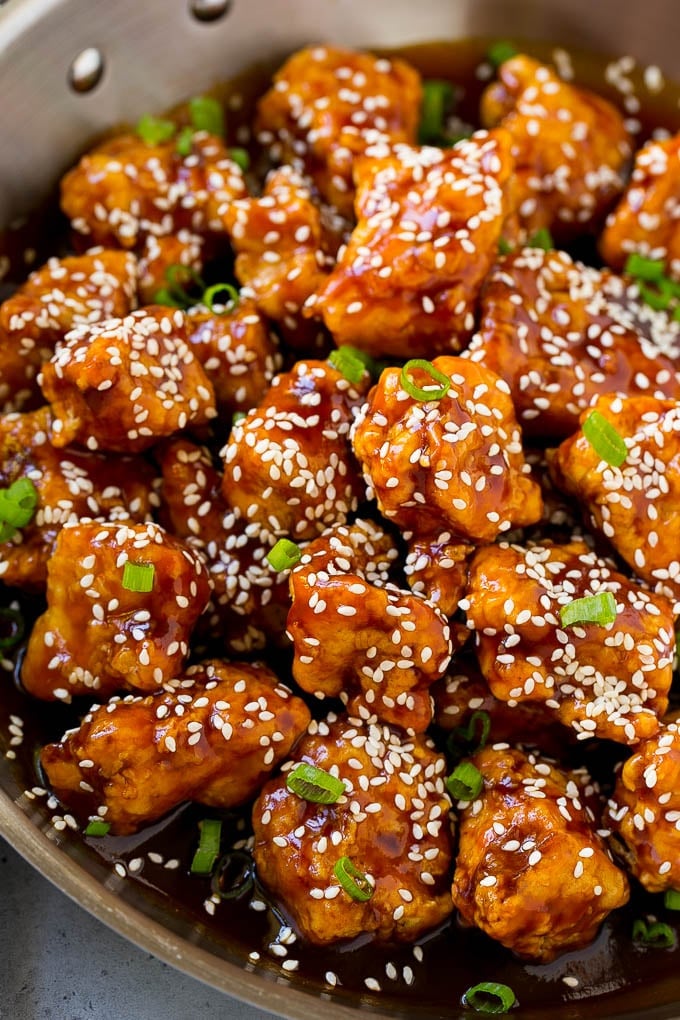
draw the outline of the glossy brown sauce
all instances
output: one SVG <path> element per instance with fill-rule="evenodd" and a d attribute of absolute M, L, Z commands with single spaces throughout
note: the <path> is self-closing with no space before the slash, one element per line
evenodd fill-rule
<path fill-rule="evenodd" d="M 7 753 L 14 717 L 23 720 L 23 743 L 11 749 L 17 757 L 6 761 L 19 802 L 36 823 L 91 873 L 120 896 L 183 937 L 279 983 L 290 983 L 349 1005 L 361 1004 L 402 1017 L 456 1017 L 465 988 L 487 979 L 508 984 L 515 991 L 525 1017 L 612 1016 L 620 1010 L 640 1011 L 662 1000 L 658 983 L 670 982 L 664 998 L 680 1000 L 680 950 L 645 950 L 634 945 L 630 936 L 634 919 L 652 914 L 679 930 L 673 914 L 663 909 L 662 897 L 650 897 L 634 884 L 631 903 L 608 918 L 594 944 L 580 952 L 570 952 L 549 965 L 523 964 L 479 931 L 461 928 L 455 920 L 421 940 L 424 961 L 418 962 L 412 946 L 377 946 L 367 939 L 324 950 L 297 941 L 288 946 L 287 957 L 276 957 L 271 949 L 286 922 L 284 907 L 271 902 L 258 886 L 238 900 L 220 902 L 212 918 L 203 906 L 211 891 L 209 880 L 190 876 L 188 870 L 197 838 L 197 821 L 215 812 L 191 804 L 132 837 L 83 838 L 67 826 L 61 833 L 51 823 L 61 808 L 48 809 L 45 796 L 28 799 L 22 792 L 44 784 L 35 766 L 40 746 L 61 736 L 90 706 L 86 701 L 73 707 L 40 703 L 28 697 L 7 673 L 0 702 L 0 751 Z M 476 74 L 490 40 L 412 46 L 398 51 L 427 77 L 448 78 L 460 89 L 458 110 L 462 119 L 474 124 L 479 98 L 486 82 Z M 10 261 L 4 284 L 25 278 L 26 272 L 63 248 L 67 228 L 52 200 L 35 218 L 0 237 L 0 250 Z M 641 109 L 628 99 L 628 114 L 640 122 L 639 143 L 661 126 L 673 133 L 680 130 L 680 87 L 668 84 L 659 92 L 649 90 L 640 67 L 628 74 Z M 230 144 L 250 146 L 246 133 L 256 98 L 266 89 L 274 61 L 214 91 L 226 104 Z M 624 94 L 605 79 L 606 60 L 571 53 L 575 80 L 623 106 Z M 586 764 L 605 789 L 611 782 L 613 761 L 625 757 L 626 748 L 592 742 L 578 745 L 576 764 Z M 224 813 L 223 847 L 247 837 L 250 831 L 247 811 Z M 555 47 L 531 43 L 525 50 L 540 59 L 551 60 Z M 269 661 L 284 679 L 289 675 L 287 656 L 278 652 Z M 123 863 L 127 871 L 141 859 L 141 869 L 123 878 L 114 867 Z M 369 991 L 364 979 L 375 978 L 383 988 L 380 995 Z M 284 958 L 300 961 L 292 974 L 280 968 Z M 0 602 L 8 605 L 17 594 L 0 587 Z M 40 602 L 26 603 L 28 616 L 41 611 Z M 329 970 L 338 976 L 335 989 L 325 980 Z M 576 978 L 578 986 L 564 984 L 563 977 Z"/>

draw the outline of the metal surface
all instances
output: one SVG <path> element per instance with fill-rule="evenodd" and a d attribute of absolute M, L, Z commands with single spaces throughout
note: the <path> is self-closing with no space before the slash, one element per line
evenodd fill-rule
<path fill-rule="evenodd" d="M 494 34 L 547 39 L 609 53 L 633 52 L 641 61 L 658 63 L 667 73 L 680 79 L 676 0 L 441 0 L 233 0 L 226 16 L 210 22 L 192 17 L 190 0 L 15 0 L 0 11 L 0 119 L 3 144 L 0 148 L 0 225 L 7 224 L 35 204 L 93 134 L 105 127 L 169 105 L 235 74 L 261 58 L 282 55 L 307 42 L 325 40 L 343 44 L 392 46 L 431 39 Z M 7 761 L 0 757 L 0 832 L 41 872 L 108 925 L 162 959 L 249 1002 L 291 1018 L 356 1020 L 358 1002 L 351 1008 L 266 973 L 245 970 L 191 940 L 173 918 L 158 920 L 141 903 L 132 905 L 85 863 L 68 840 L 60 847 L 39 828 L 36 810 L 23 798 Z M 661 1020 L 678 1017 L 680 1009 L 672 1005 L 674 975 L 653 989 L 642 1008 L 639 994 L 616 1015 Z M 69 73 L 78 54 L 96 47 L 104 60 L 103 74 L 92 91 L 76 92 L 68 85 Z M 577 1004 L 558 1014 L 566 1019 L 589 1016 L 588 1009 Z M 455 1007 L 445 1015 L 452 1020 Z"/>

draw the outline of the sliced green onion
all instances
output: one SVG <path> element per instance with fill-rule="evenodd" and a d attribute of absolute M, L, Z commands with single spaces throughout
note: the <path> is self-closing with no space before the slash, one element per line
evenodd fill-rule
<path fill-rule="evenodd" d="M 642 283 L 638 283 L 638 288 L 641 299 L 652 308 L 657 311 L 664 311 L 669 308 L 672 299 L 670 293 L 663 293 L 654 290 Z"/>
<path fill-rule="evenodd" d="M 287 788 L 301 798 L 312 803 L 327 804 L 336 803 L 345 792 L 345 785 L 343 781 L 322 769 L 306 763 L 301 763 L 287 774 L 286 781 Z"/>
<path fill-rule="evenodd" d="M 676 945 L 676 937 L 674 931 L 669 925 L 662 922 L 658 922 L 648 923 L 643 920 L 639 919 L 633 923 L 632 935 L 633 941 L 652 948 L 670 948 Z"/>
<path fill-rule="evenodd" d="M 6 488 L 0 489 L 0 541 L 4 542 L 13 537 L 17 529 L 25 526 L 30 523 L 35 513 L 38 497 L 37 489 L 30 479 L 23 477 L 18 479 Z"/>
<path fill-rule="evenodd" d="M 359 357 L 356 349 L 343 346 L 331 352 L 327 359 L 330 364 L 350 382 L 356 384 L 362 380 L 366 370 L 366 366 L 363 358 Z"/>
<path fill-rule="evenodd" d="M 576 599 L 560 607 L 560 613 L 561 623 L 563 627 L 586 623 L 596 623 L 600 625 L 608 625 L 615 621 L 617 614 L 616 600 L 611 592 L 600 592 L 596 594 Z"/>
<path fill-rule="evenodd" d="M 665 276 L 658 281 L 659 290 L 663 293 L 668 294 L 676 299 L 680 299 L 680 283 Z"/>
<path fill-rule="evenodd" d="M 135 130 L 139 137 L 148 145 L 156 145 L 169 140 L 175 134 L 177 127 L 173 121 L 146 114 L 141 117 L 137 123 Z"/>
<path fill-rule="evenodd" d="M 628 449 L 623 438 L 612 424 L 599 411 L 592 411 L 584 421 L 581 427 L 584 436 L 600 458 L 608 464 L 615 467 L 620 467 L 626 459 L 628 454 Z"/>
<path fill-rule="evenodd" d="M 550 231 L 544 227 L 535 232 L 526 243 L 526 247 L 533 248 L 539 248 L 546 251 L 554 249 L 555 245 Z"/>
<path fill-rule="evenodd" d="M 368 901 L 373 894 L 374 890 L 373 886 L 365 874 L 359 870 L 347 856 L 343 856 L 335 863 L 333 871 L 341 886 L 353 900 L 360 902 Z"/>
<path fill-rule="evenodd" d="M 518 55 L 518 51 L 514 45 L 509 41 L 501 40 L 491 45 L 488 50 L 486 55 L 489 62 L 496 68 L 513 57 Z"/>
<path fill-rule="evenodd" d="M 482 982 L 470 988 L 464 993 L 463 1002 L 477 1013 L 496 1014 L 507 1013 L 517 1001 L 515 994 L 509 986 L 494 982 Z"/>
<path fill-rule="evenodd" d="M 221 836 L 222 822 L 216 819 L 204 819 L 198 823 L 199 827 L 199 845 L 194 854 L 189 872 L 193 875 L 205 876 L 210 875 L 219 856 Z"/>
<path fill-rule="evenodd" d="M 208 307 L 211 312 L 215 312 L 215 305 L 224 306 L 224 314 L 231 311 L 238 305 L 240 297 L 239 292 L 232 284 L 226 283 L 218 283 L 207 288 L 204 292 L 202 298 L 202 303 Z M 218 294 L 227 294 L 227 301 L 222 301 L 217 299 Z"/>
<path fill-rule="evenodd" d="M 514 248 L 505 238 L 501 237 L 498 242 L 498 250 L 499 254 L 504 256 L 511 254 L 514 250 Z"/>
<path fill-rule="evenodd" d="M 205 96 L 193 97 L 189 102 L 189 111 L 192 124 L 195 130 L 206 131 L 213 135 L 224 136 L 224 113 L 221 104 L 214 98 Z"/>
<path fill-rule="evenodd" d="M 650 282 L 658 282 L 665 276 L 665 265 L 663 261 L 651 259 L 636 253 L 631 253 L 628 257 L 624 266 L 624 273 L 632 276 L 639 280 Z"/>
<path fill-rule="evenodd" d="M 91 819 L 84 831 L 84 836 L 101 837 L 107 835 L 110 829 L 110 824 L 102 819 Z"/>
<path fill-rule="evenodd" d="M 448 392 L 451 386 L 451 380 L 436 368 L 432 363 L 424 359 L 411 359 L 402 367 L 400 375 L 400 383 L 403 389 L 414 399 L 425 402 L 442 399 Z M 416 369 L 420 370 L 428 374 L 433 381 L 442 384 L 437 388 L 422 388 L 417 386 L 410 377 L 408 373 Z"/>
<path fill-rule="evenodd" d="M 205 283 L 196 268 L 176 263 L 167 267 L 165 271 L 165 277 L 169 286 L 157 290 L 154 296 L 155 303 L 186 309 L 196 304 L 199 298 L 190 293 L 188 288 L 194 285 L 201 291 L 205 291 Z"/>
<path fill-rule="evenodd" d="M 674 910 L 680 910 L 680 890 L 670 889 L 665 892 L 664 901 L 664 905 L 667 909 Z"/>
<path fill-rule="evenodd" d="M 293 567 L 299 560 L 302 554 L 298 546 L 293 542 L 285 538 L 280 538 L 267 555 L 267 559 L 271 566 L 279 572 Z"/>
<path fill-rule="evenodd" d="M 454 800 L 471 801 L 477 799 L 483 788 L 483 777 L 479 770 L 470 762 L 461 762 L 446 780 L 446 787 Z"/>
<path fill-rule="evenodd" d="M 439 144 L 444 137 L 446 118 L 453 108 L 455 99 L 455 90 L 449 81 L 432 79 L 423 82 L 423 94 L 418 139 L 420 145 Z"/>
<path fill-rule="evenodd" d="M 450 753 L 458 757 L 471 754 L 484 747 L 488 738 L 491 726 L 491 721 L 488 712 L 481 710 L 477 710 L 472 713 L 466 726 L 456 727 L 449 736 L 447 743 L 447 747 Z"/>
<path fill-rule="evenodd" d="M 244 173 L 247 172 L 250 166 L 250 157 L 248 152 L 246 149 L 239 147 L 233 147 L 229 149 L 229 156 L 233 162 L 237 164 Z"/>
<path fill-rule="evenodd" d="M 250 854 L 243 850 L 235 849 L 225 854 L 220 860 L 214 872 L 211 882 L 211 892 L 221 899 L 228 900 L 238 899 L 248 891 L 254 885 L 254 863 Z"/>
<path fill-rule="evenodd" d="M 127 561 L 124 566 L 122 582 L 122 587 L 129 591 L 145 593 L 151 592 L 154 584 L 155 568 L 152 563 L 143 563 Z"/>
<path fill-rule="evenodd" d="M 191 154 L 193 146 L 194 129 L 188 126 L 186 126 L 181 129 L 176 142 L 176 150 L 181 156 L 185 157 Z"/>
<path fill-rule="evenodd" d="M 4 650 L 14 647 L 22 638 L 25 631 L 25 622 L 21 613 L 16 609 L 8 607 L 2 607 L 0 610 L 0 629 L 4 632 L 4 636 L 0 637 L 0 650 Z"/>

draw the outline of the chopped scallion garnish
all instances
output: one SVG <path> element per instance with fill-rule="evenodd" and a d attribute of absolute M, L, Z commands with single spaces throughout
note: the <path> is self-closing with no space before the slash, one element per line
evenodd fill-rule
<path fill-rule="evenodd" d="M 343 781 L 322 769 L 306 763 L 300 763 L 286 775 L 286 785 L 289 790 L 301 798 L 312 803 L 327 804 L 336 803 L 345 792 L 345 785 Z"/>
<path fill-rule="evenodd" d="M 615 467 L 620 467 L 626 459 L 628 454 L 628 449 L 623 438 L 612 424 L 599 411 L 592 411 L 583 422 L 581 428 L 584 436 L 600 458 L 608 464 Z"/>
<path fill-rule="evenodd" d="M 177 126 L 173 121 L 148 114 L 144 114 L 138 121 L 135 129 L 138 136 L 148 145 L 157 145 L 171 139 L 177 130 Z"/>
<path fill-rule="evenodd" d="M 206 876 L 212 873 L 215 863 L 219 857 L 221 836 L 222 822 L 216 819 L 205 819 L 199 822 L 199 845 L 194 854 L 190 868 L 190 874 L 195 875 Z"/>
<path fill-rule="evenodd" d="M 653 289 L 640 282 L 637 285 L 641 299 L 648 305 L 656 311 L 664 311 L 668 310 L 672 300 L 671 294 L 653 290 Z"/>
<path fill-rule="evenodd" d="M 637 253 L 631 253 L 628 257 L 624 266 L 624 273 L 632 276 L 639 280 L 656 283 L 662 280 L 665 274 L 665 265 L 663 261 L 648 258 Z"/>
<path fill-rule="evenodd" d="M 29 524 L 35 513 L 38 496 L 36 487 L 31 479 L 23 477 L 18 479 L 7 487 L 0 489 L 0 541 L 6 541 L 13 537 L 17 529 L 24 527 Z"/>
<path fill-rule="evenodd" d="M 160 289 L 155 293 L 154 298 L 155 303 L 186 309 L 196 304 L 199 298 L 189 292 L 195 288 L 205 292 L 205 283 L 196 268 L 176 263 L 167 267 L 164 274 L 169 286 Z"/>
<path fill-rule="evenodd" d="M 613 594 L 607 591 L 576 599 L 560 607 L 560 619 L 563 627 L 587 623 L 595 623 L 599 625 L 607 625 L 613 623 L 617 616 L 617 605 Z"/>
<path fill-rule="evenodd" d="M 402 387 L 413 399 L 424 402 L 442 399 L 448 392 L 451 386 L 451 380 L 436 368 L 431 362 L 424 359 L 411 359 L 402 367 L 400 375 L 400 383 Z M 427 374 L 433 382 L 440 383 L 440 387 L 418 387 L 408 374 L 416 370 L 422 371 Z"/>
<path fill-rule="evenodd" d="M 476 800 L 483 788 L 483 777 L 479 770 L 470 762 L 461 762 L 446 780 L 446 787 L 454 800 L 469 801 Z"/>
<path fill-rule="evenodd" d="M 538 248 L 546 251 L 554 249 L 555 245 L 550 231 L 544 227 L 535 232 L 526 243 L 526 247 L 533 248 Z"/>
<path fill-rule="evenodd" d="M 2 607 L 0 610 L 0 632 L 2 632 L 2 636 L 0 636 L 0 650 L 6 650 L 15 646 L 23 637 L 25 630 L 25 622 L 21 613 L 16 609 L 9 607 Z"/>
<path fill-rule="evenodd" d="M 84 836 L 97 837 L 102 837 L 108 834 L 110 830 L 110 824 L 102 819 L 91 819 L 84 831 Z"/>
<path fill-rule="evenodd" d="M 192 124 L 195 130 L 208 132 L 213 135 L 224 136 L 224 114 L 222 106 L 216 99 L 206 96 L 193 97 L 189 102 L 189 111 Z"/>
<path fill-rule="evenodd" d="M 466 756 L 474 753 L 484 747 L 488 738 L 491 726 L 491 721 L 488 712 L 481 710 L 477 710 L 472 713 L 466 726 L 456 727 L 449 736 L 447 743 L 447 747 L 450 753 L 457 757 Z"/>
<path fill-rule="evenodd" d="M 676 945 L 676 937 L 674 931 L 668 924 L 661 922 L 654 922 L 648 923 L 642 919 L 638 919 L 633 923 L 632 935 L 633 941 L 652 948 L 670 948 Z"/>
<path fill-rule="evenodd" d="M 664 901 L 664 905 L 667 909 L 674 910 L 680 910 L 680 890 L 670 889 L 665 892 Z"/>
<path fill-rule="evenodd" d="M 518 55 L 518 51 L 512 43 L 504 40 L 500 40 L 490 46 L 486 55 L 489 62 L 496 68 L 513 57 Z"/>
<path fill-rule="evenodd" d="M 355 384 L 359 383 L 362 379 L 366 370 L 365 362 L 354 348 L 343 346 L 331 352 L 328 358 L 328 362 L 350 382 Z"/>
<path fill-rule="evenodd" d="M 517 1001 L 514 993 L 508 985 L 493 982 L 482 982 L 470 988 L 464 993 L 463 1002 L 476 1012 L 490 1014 L 506 1013 Z"/>
<path fill-rule="evenodd" d="M 267 559 L 271 566 L 279 572 L 293 567 L 301 557 L 302 554 L 298 546 L 293 542 L 285 538 L 280 538 L 267 555 Z"/>
<path fill-rule="evenodd" d="M 341 886 L 353 900 L 361 902 L 369 901 L 375 889 L 365 874 L 359 870 L 347 856 L 343 856 L 335 863 L 333 871 Z"/>
<path fill-rule="evenodd" d="M 176 145 L 176 151 L 183 157 L 190 155 L 192 151 L 194 131 L 191 127 L 185 126 L 181 130 L 177 138 Z"/>
<path fill-rule="evenodd" d="M 220 860 L 212 876 L 211 889 L 213 895 L 225 900 L 237 899 L 246 893 L 254 884 L 254 863 L 250 854 L 240 849 L 233 849 L 225 854 Z"/>
<path fill-rule="evenodd" d="M 219 283 L 211 286 L 205 290 L 202 299 L 202 303 L 207 306 L 211 312 L 216 312 L 216 305 L 223 308 L 222 314 L 233 311 L 239 303 L 240 295 L 236 287 L 228 283 Z M 226 300 L 220 300 L 219 295 L 226 296 Z"/>
<path fill-rule="evenodd" d="M 244 173 L 247 172 L 250 166 L 250 157 L 248 152 L 246 149 L 239 147 L 233 147 L 229 149 L 229 155 L 233 162 L 237 164 Z"/>
<path fill-rule="evenodd" d="M 511 254 L 514 250 L 513 246 L 508 242 L 505 238 L 501 237 L 498 242 L 498 250 L 499 254 L 503 256 Z"/>
<path fill-rule="evenodd" d="M 453 108 L 455 99 L 455 90 L 450 82 L 443 80 L 432 80 L 423 81 L 423 94 L 418 139 L 420 145 L 441 145 L 445 140 L 445 124 L 446 118 Z"/>
<path fill-rule="evenodd" d="M 151 592 L 154 584 L 155 568 L 152 563 L 144 563 L 127 561 L 124 566 L 122 582 L 122 587 L 127 590 L 135 592 L 146 593 Z"/>

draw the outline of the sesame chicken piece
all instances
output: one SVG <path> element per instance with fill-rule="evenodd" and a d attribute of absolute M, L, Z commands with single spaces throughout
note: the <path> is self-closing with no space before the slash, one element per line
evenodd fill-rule
<path fill-rule="evenodd" d="M 222 219 L 228 203 L 247 194 L 242 170 L 230 157 L 223 140 L 204 131 L 193 133 L 191 152 L 182 156 L 177 150 L 176 138 L 157 144 L 147 144 L 135 134 L 122 134 L 105 141 L 84 155 L 76 166 L 63 177 L 61 183 L 61 206 L 76 234 L 86 237 L 90 243 L 141 251 L 148 236 L 178 235 L 182 231 L 208 238 L 224 234 Z"/>
<path fill-rule="evenodd" d="M 676 367 L 680 354 L 680 323 L 642 303 L 637 284 L 574 261 L 564 252 L 527 249 L 500 259 L 482 287 L 479 330 L 462 356 L 485 365 L 504 379 L 510 387 L 519 422 L 527 435 L 565 437 L 577 429 L 579 416 L 598 395 L 611 392 L 626 395 L 644 394 L 680 399 L 680 373 Z"/>
<path fill-rule="evenodd" d="M 200 274 L 203 269 L 205 254 L 205 239 L 185 229 L 173 235 L 147 235 L 139 249 L 137 289 L 141 305 L 150 305 L 156 303 L 159 290 L 168 288 L 167 270 L 175 266 L 184 266 L 192 273 Z"/>
<path fill-rule="evenodd" d="M 674 619 L 670 602 L 664 596 L 651 594 L 611 568 L 610 563 L 596 556 L 585 543 L 576 541 L 565 545 L 523 547 L 504 543 L 478 550 L 471 561 L 469 594 L 462 606 L 475 633 L 479 666 L 495 697 L 512 705 L 527 701 L 540 702 L 561 722 L 575 730 L 579 740 L 598 737 L 631 744 L 654 734 L 667 707 L 675 650 Z M 617 605 L 614 622 L 562 624 L 561 611 L 574 600 L 611 592 Z"/>
<path fill-rule="evenodd" d="M 256 123 L 257 140 L 268 146 L 273 159 L 302 169 L 314 182 L 324 199 L 349 218 L 352 214 L 353 183 L 352 173 L 356 157 L 375 144 L 386 146 L 398 142 L 415 143 L 421 104 L 421 84 L 419 72 L 403 61 L 327 46 L 315 46 L 297 51 L 276 73 L 273 86 L 259 101 Z"/>
<path fill-rule="evenodd" d="M 369 719 L 330 716 L 327 721 L 313 722 L 296 748 L 294 759 L 283 766 L 284 774 L 267 782 L 253 808 L 254 854 L 259 879 L 284 906 L 300 933 L 312 943 L 325 945 L 368 933 L 380 942 L 411 942 L 446 919 L 452 909 L 448 887 L 453 843 L 447 816 L 451 806 L 444 788 L 446 761 L 425 737 L 401 732 Z M 323 769 L 342 781 L 346 790 L 334 804 L 310 803 L 286 788 L 286 775 L 300 761 Z M 341 858 L 347 858 L 372 886 L 370 898 L 362 902 L 352 899 L 341 885 L 333 868 Z"/>
<path fill-rule="evenodd" d="M 479 750 L 470 760 L 483 776 L 483 791 L 475 802 L 460 802 L 460 839 L 452 890 L 454 904 L 466 922 L 473 924 L 523 958 L 545 963 L 564 953 L 591 943 L 606 915 L 629 900 L 629 887 L 625 874 L 614 864 L 602 838 L 596 830 L 594 814 L 587 802 L 595 792 L 585 772 L 564 772 L 537 756 L 510 749 L 506 743 Z"/>
<path fill-rule="evenodd" d="M 49 441 L 51 418 L 49 408 L 44 407 L 36 411 L 0 417 L 0 486 L 7 487 L 21 478 L 29 478 L 37 491 L 37 506 L 32 520 L 0 545 L 0 577 L 4 584 L 35 590 L 44 589 L 47 579 L 47 564 L 60 529 L 67 523 L 73 524 L 85 517 L 97 520 L 128 520 L 140 522 L 150 519 L 151 509 L 158 502 L 154 491 L 155 473 L 150 464 L 138 457 L 106 456 L 72 448 L 57 450 Z"/>
<path fill-rule="evenodd" d="M 191 309 L 187 314 L 188 343 L 214 389 L 219 417 L 228 419 L 236 412 L 246 412 L 258 404 L 269 388 L 276 373 L 281 370 L 282 362 L 277 340 L 252 300 L 240 299 L 234 308 L 226 308 L 218 314 L 202 306 Z"/>
<path fill-rule="evenodd" d="M 641 742 L 623 765 L 603 822 L 613 831 L 613 845 L 623 856 L 632 873 L 649 892 L 656 893 L 671 889 L 680 889 L 680 727 L 677 722 L 666 719 L 655 736 Z"/>
<path fill-rule="evenodd" d="M 221 475 L 214 467 L 208 451 L 182 438 L 170 441 L 154 451 L 162 471 L 161 507 L 160 518 L 162 525 L 202 555 L 212 586 L 211 600 L 198 625 L 199 634 L 220 640 L 231 654 L 241 654 L 263 649 L 267 645 L 280 646 L 285 643 L 285 624 L 290 603 L 287 574 L 274 571 L 265 558 L 277 540 L 265 530 L 242 519 L 240 513 L 229 508 L 221 495 Z"/>
<path fill-rule="evenodd" d="M 489 728 L 486 744 L 505 742 L 541 749 L 542 753 L 560 758 L 575 734 L 555 720 L 553 713 L 540 702 L 524 701 L 511 705 L 494 697 L 488 684 L 481 673 L 476 659 L 464 651 L 461 656 L 455 657 L 445 675 L 433 684 L 430 690 L 434 703 L 434 723 L 448 734 L 454 733 L 455 743 L 462 750 L 475 744 L 482 733 L 482 722 L 478 715 L 487 716 Z M 472 726 L 469 731 L 470 741 L 459 734 Z"/>
<path fill-rule="evenodd" d="M 56 345 L 75 326 L 94 323 L 115 316 L 126 315 L 136 307 L 136 261 L 133 255 L 114 250 L 94 249 L 86 254 L 62 259 L 52 258 L 42 267 L 31 274 L 26 282 L 10 297 L 0 305 L 0 413 L 35 409 L 45 402 L 36 379 L 41 365 L 52 357 Z"/>
<path fill-rule="evenodd" d="M 512 152 L 516 162 L 514 192 L 519 222 L 526 240 L 542 228 L 548 228 L 558 243 L 564 243 L 586 233 L 596 233 L 613 202 L 623 189 L 627 163 L 632 153 L 632 139 L 625 127 L 623 115 L 608 101 L 592 92 L 565 82 L 550 68 L 525 55 L 517 55 L 503 63 L 499 69 L 499 80 L 488 86 L 481 99 L 481 120 L 484 127 L 493 128 L 500 126 L 510 133 L 513 145 Z"/>
<path fill-rule="evenodd" d="M 246 520 L 267 530 L 277 537 L 289 535 L 296 541 L 314 538 L 332 523 L 345 521 L 364 496 L 364 487 L 349 444 L 349 432 L 355 410 L 365 396 L 370 380 L 367 372 L 359 384 L 352 384 L 328 362 L 309 360 L 296 363 L 291 371 L 277 376 L 260 403 L 235 425 L 223 450 L 224 472 L 222 491 L 226 502 Z"/>
<path fill-rule="evenodd" d="M 154 691 L 179 672 L 188 658 L 190 633 L 209 599 L 209 579 L 198 555 L 155 523 L 139 524 L 84 521 L 63 527 L 57 537 L 53 554 L 48 563 L 47 610 L 37 620 L 31 632 L 21 672 L 22 684 L 31 695 L 47 700 L 71 701 L 71 697 L 97 691 L 103 698 L 119 690 Z M 147 593 L 123 586 L 126 563 L 150 565 L 152 588 Z"/>
<path fill-rule="evenodd" d="M 340 697 L 352 714 L 375 714 L 379 720 L 418 732 L 425 731 L 432 718 L 432 706 L 428 686 L 446 670 L 451 654 L 450 629 L 445 617 L 434 605 L 388 582 L 388 573 L 398 554 L 392 539 L 371 521 L 358 519 L 350 526 L 336 525 L 308 545 L 290 575 L 291 606 L 286 627 L 294 647 L 293 676 L 302 689 L 319 697 Z"/>
<path fill-rule="evenodd" d="M 262 313 L 279 325 L 287 341 L 297 350 L 309 342 L 317 327 L 301 318 L 301 310 L 307 299 L 322 286 L 335 262 L 338 247 L 343 239 L 342 224 L 315 201 L 308 181 L 290 166 L 284 166 L 269 173 L 262 197 L 240 199 L 230 204 L 224 215 L 224 222 L 236 254 L 235 274 Z"/>
<path fill-rule="evenodd" d="M 615 429 L 627 447 L 627 456 L 620 468 L 603 461 L 580 430 L 560 445 L 551 457 L 550 468 L 555 484 L 570 496 L 575 497 L 587 513 L 591 526 L 604 535 L 627 564 L 656 591 L 673 600 L 673 612 L 677 615 L 680 611 L 680 459 L 680 403 L 641 396 L 628 398 L 603 396 L 593 406 Z"/>
<path fill-rule="evenodd" d="M 421 539 L 413 538 L 408 544 L 408 550 L 404 565 L 404 573 L 410 588 L 415 593 L 422 596 L 435 605 L 447 617 L 451 617 L 457 612 L 458 604 L 466 589 L 468 577 L 468 560 L 474 549 L 474 545 L 454 541 L 450 532 L 446 531 L 434 536 Z"/>
<path fill-rule="evenodd" d="M 112 698 L 108 703 L 93 706 L 77 728 L 68 732 L 60 742 L 45 746 L 41 753 L 41 762 L 55 795 L 81 818 L 94 816 L 108 822 L 114 835 L 127 835 L 154 821 L 182 802 L 189 800 L 224 809 L 236 807 L 253 797 L 280 761 L 284 760 L 309 722 L 310 713 L 303 701 L 293 695 L 266 666 L 213 660 L 189 668 L 185 674 L 165 682 L 161 692 L 142 697 Z"/>
<path fill-rule="evenodd" d="M 649 258 L 665 262 L 667 274 L 676 280 L 680 280 L 680 133 L 668 139 L 650 141 L 637 152 L 632 175 L 625 193 L 609 216 L 599 242 L 600 253 L 606 262 L 616 270 L 622 270 L 629 255 L 634 252 Z"/>
<path fill-rule="evenodd" d="M 507 209 L 506 189 L 512 170 L 509 134 L 481 132 L 447 150 L 430 147 L 414 148 L 402 145 L 359 158 L 355 165 L 357 225 L 325 284 L 308 304 L 307 313 L 321 316 L 338 345 L 351 344 L 377 357 L 410 358 L 457 352 L 465 346 L 473 331 L 475 306 L 482 283 L 497 256 L 497 247 Z"/>
<path fill-rule="evenodd" d="M 399 368 L 385 369 L 356 420 L 352 435 L 354 451 L 360 460 L 371 499 L 375 495 L 381 513 L 404 531 L 406 540 L 434 537 L 449 531 L 453 542 L 475 543 L 490 542 L 510 527 L 530 524 L 540 518 L 542 506 L 539 487 L 531 478 L 523 456 L 520 433 L 506 382 L 484 367 L 460 358 L 441 356 L 431 364 L 451 382 L 446 395 L 425 401 L 412 397 L 403 386 Z M 414 366 L 408 377 L 417 388 L 442 389 L 423 369 Z"/>
<path fill-rule="evenodd" d="M 51 428 L 51 442 L 58 448 L 77 442 L 87 448 L 121 452 L 138 452 L 147 449 L 160 439 L 190 426 L 204 425 L 216 415 L 213 387 L 187 341 L 187 321 L 180 310 L 151 305 L 120 319 L 110 319 L 93 327 L 83 326 L 71 331 L 51 361 L 45 363 L 39 381 L 46 399 L 51 403 L 54 416 Z"/>

